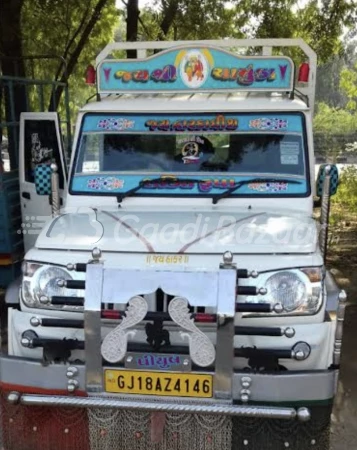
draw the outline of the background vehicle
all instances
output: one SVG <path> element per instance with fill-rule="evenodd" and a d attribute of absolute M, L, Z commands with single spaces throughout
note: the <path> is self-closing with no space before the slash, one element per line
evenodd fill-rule
<path fill-rule="evenodd" d="M 24 238 L 26 252 L 20 289 L 14 285 L 8 289 L 8 354 L 1 357 L 5 449 L 22 449 L 17 439 L 19 423 L 33 448 L 126 448 L 303 449 L 328 449 L 330 416 L 338 372 L 346 298 L 324 266 L 330 196 L 337 189 L 337 172 L 333 166 L 320 171 L 316 193 L 312 130 L 316 64 L 316 54 L 301 40 L 164 42 L 138 43 L 138 60 L 116 60 L 109 57 L 111 52 L 134 44 L 109 45 L 97 58 L 98 100 L 84 106 L 78 116 L 70 167 L 67 175 L 58 117 L 52 113 L 23 113 L 20 123 L 20 189 L 23 214 L 36 217 L 48 211 L 50 193 L 53 218 L 47 221 L 35 243 L 25 234 Z M 296 77 L 293 61 L 278 51 L 292 46 L 307 57 Z M 311 216 L 315 193 L 322 198 L 321 228 Z M 229 51 L 236 48 L 262 49 L 260 56 Z"/>

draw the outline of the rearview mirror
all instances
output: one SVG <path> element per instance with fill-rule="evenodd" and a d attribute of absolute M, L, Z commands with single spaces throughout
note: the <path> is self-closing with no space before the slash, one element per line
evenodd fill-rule
<path fill-rule="evenodd" d="M 51 176 L 52 172 L 51 165 L 43 163 L 44 164 L 38 164 L 35 166 L 34 175 L 36 190 L 37 195 L 51 195 Z"/>
<path fill-rule="evenodd" d="M 320 165 L 320 166 L 316 181 L 316 196 L 321 198 L 323 194 L 323 186 L 325 178 L 325 169 L 326 165 L 331 167 L 330 174 L 330 196 L 331 196 L 335 195 L 337 191 L 339 178 L 338 174 L 338 170 L 336 165 L 322 164 L 324 165 Z"/>

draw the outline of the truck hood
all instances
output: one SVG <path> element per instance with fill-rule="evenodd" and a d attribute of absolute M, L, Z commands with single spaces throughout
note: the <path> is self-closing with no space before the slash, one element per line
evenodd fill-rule
<path fill-rule="evenodd" d="M 56 218 L 44 228 L 37 240 L 36 247 L 46 249 L 90 250 L 94 247 L 113 252 L 186 253 L 209 254 L 222 253 L 228 250 L 235 254 L 284 253 L 312 253 L 316 251 L 317 237 L 317 229 L 315 221 L 311 218 L 300 214 L 287 216 L 260 211 L 251 211 L 222 213 L 222 211 L 137 211 L 133 212 L 117 211 L 90 211 L 92 212 L 64 214 Z"/>
<path fill-rule="evenodd" d="M 97 246 L 103 251 L 130 253 L 134 252 L 165 253 L 221 254 L 227 250 L 235 254 L 312 253 L 316 251 L 318 232 L 315 220 L 305 215 L 286 215 L 250 210 L 232 212 L 192 210 L 188 211 L 98 211 L 90 210 L 90 212 L 64 214 L 56 218 L 43 229 L 37 240 L 36 247 L 44 249 L 89 250 Z"/>

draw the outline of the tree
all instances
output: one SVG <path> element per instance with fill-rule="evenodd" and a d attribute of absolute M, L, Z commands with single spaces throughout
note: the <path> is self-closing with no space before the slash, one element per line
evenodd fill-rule
<path fill-rule="evenodd" d="M 21 60 L 15 60 L 12 58 L 18 58 L 22 56 L 22 39 L 21 16 L 24 0 L 2 0 L 1 6 L 0 23 L 0 42 L 1 70 L 4 75 L 10 75 L 24 76 L 24 66 Z"/>
<path fill-rule="evenodd" d="M 87 65 L 99 51 L 105 43 L 111 39 L 113 34 L 113 29 L 116 23 L 116 13 L 114 0 L 89 0 L 85 2 L 78 0 L 37 0 L 33 2 L 26 0 L 22 16 L 24 40 L 24 50 L 29 54 L 43 54 L 56 55 L 63 58 L 65 64 L 57 60 L 47 61 L 45 66 L 42 61 L 27 68 L 33 76 L 39 76 L 60 81 L 62 83 L 67 83 L 72 75 L 76 73 L 77 65 L 84 53 L 88 59 Z M 57 109 L 63 90 L 63 86 L 57 86 L 48 101 L 50 110 Z M 81 74 L 82 80 L 86 66 L 81 68 Z"/>
<path fill-rule="evenodd" d="M 338 157 L 342 152 L 349 151 L 353 151 L 353 147 L 347 145 L 354 142 L 357 138 L 357 114 L 352 113 L 344 109 L 332 108 L 324 103 L 318 104 L 317 112 L 314 118 L 315 154 L 320 154 L 329 157 L 333 163 L 336 163 Z"/>
<path fill-rule="evenodd" d="M 24 76 L 25 72 L 25 66 L 21 59 L 22 53 L 22 38 L 20 18 L 24 0 L 2 0 L 0 16 L 0 72 L 5 76 Z M 7 122 L 18 122 L 21 111 L 25 110 L 26 100 L 26 95 L 24 87 L 20 85 L 15 85 L 12 92 L 13 98 L 12 100 L 9 90 L 0 85 L 0 112 L 2 111 L 2 104 L 4 100 L 4 109 L 5 117 Z M 16 137 L 17 131 L 14 127 L 10 127 L 8 134 L 8 142 L 11 167 L 17 167 L 16 148 Z M 0 146 L 2 142 L 3 131 L 1 127 L 0 132 Z M 0 120 L 1 122 L 3 113 L 0 113 Z M 10 103 L 13 99 L 13 104 Z"/>
<path fill-rule="evenodd" d="M 138 29 L 139 13 L 140 15 L 139 8 L 139 4 L 138 0 L 128 0 L 127 2 L 123 1 L 126 6 L 127 11 L 126 26 L 126 41 L 133 42 L 137 41 L 138 37 Z M 127 58 L 136 58 L 136 50 L 127 50 Z"/>
<path fill-rule="evenodd" d="M 302 37 L 317 51 L 320 63 L 329 60 L 332 55 L 337 54 L 342 50 L 340 38 L 344 26 L 352 26 L 354 22 L 353 14 L 356 6 L 347 0 L 333 0 L 321 2 L 314 0 L 302 3 L 297 0 L 235 0 L 231 1 L 221 0 L 156 0 L 154 6 L 143 9 L 140 16 L 139 33 L 144 39 L 157 40 L 205 39 L 242 37 L 273 38 L 287 38 Z"/>

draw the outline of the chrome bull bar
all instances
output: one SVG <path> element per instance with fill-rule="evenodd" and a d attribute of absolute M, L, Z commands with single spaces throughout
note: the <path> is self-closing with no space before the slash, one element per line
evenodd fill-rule
<path fill-rule="evenodd" d="M 214 364 L 215 370 L 213 374 L 213 396 L 215 400 L 232 400 L 233 361 L 234 347 L 234 321 L 236 301 L 237 270 L 234 263 L 225 261 L 217 271 L 190 271 L 120 270 L 107 268 L 98 260 L 87 265 L 85 289 L 84 317 L 86 375 L 86 392 L 96 394 L 104 392 L 103 371 L 102 358 L 112 364 L 120 363 L 125 356 L 130 335 L 144 318 L 147 312 L 147 302 L 142 296 L 160 289 L 175 297 L 170 303 L 169 310 L 172 319 L 189 338 L 190 355 L 194 363 L 203 368 Z M 186 299 L 190 299 L 190 306 L 215 307 L 217 321 L 216 344 L 215 348 L 208 337 L 196 327 L 190 317 Z M 130 298 L 125 315 L 121 323 L 105 337 L 101 344 L 101 306 L 103 302 L 125 305 Z"/>
<path fill-rule="evenodd" d="M 169 412 L 182 413 L 205 414 L 214 414 L 245 417 L 264 418 L 290 420 L 296 418 L 303 422 L 310 420 L 310 413 L 308 408 L 302 407 L 298 409 L 286 407 L 234 405 L 214 403 L 210 404 L 178 403 L 161 402 L 129 401 L 121 398 L 99 397 L 75 397 L 48 395 L 21 394 L 13 391 L 8 394 L 8 402 L 14 404 L 19 404 L 30 406 L 80 407 L 83 408 L 110 408 L 126 410 L 137 410 L 155 412 Z"/>

